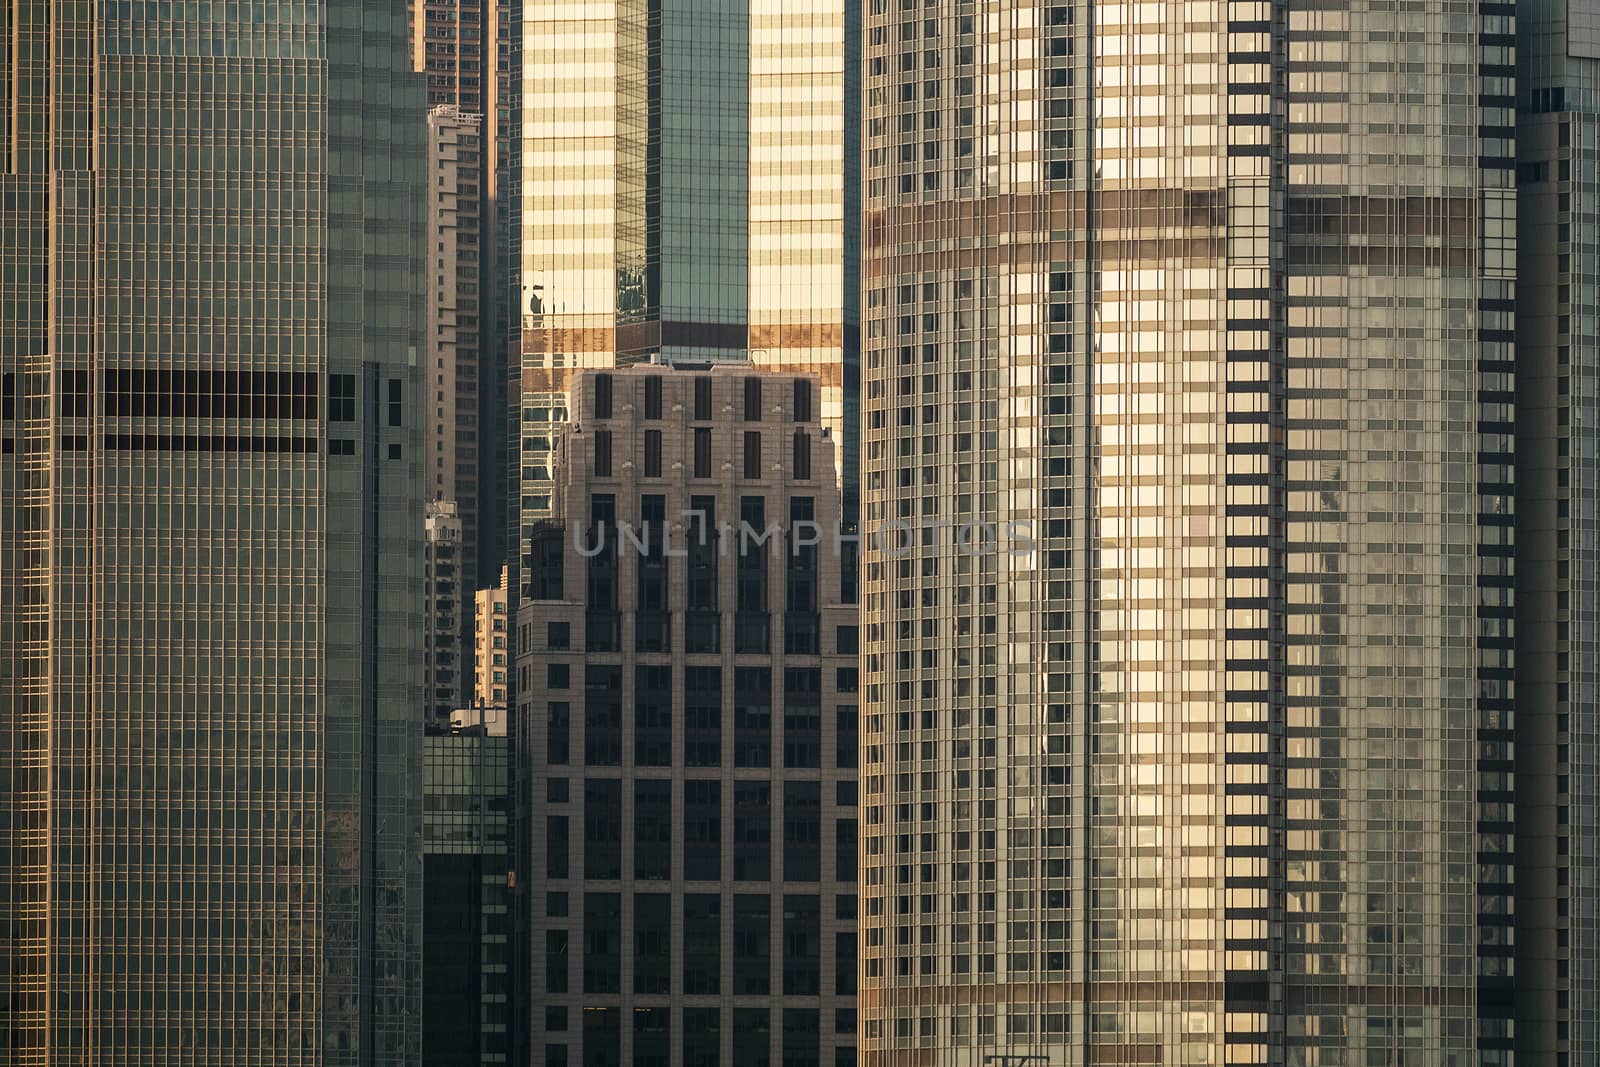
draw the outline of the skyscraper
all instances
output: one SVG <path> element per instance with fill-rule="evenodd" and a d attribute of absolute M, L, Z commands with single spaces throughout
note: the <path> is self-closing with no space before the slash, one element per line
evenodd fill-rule
<path fill-rule="evenodd" d="M 417 383 L 422 136 L 420 84 L 408 68 L 404 11 L 375 0 L 339 0 L 323 5 L 194 6 L 151 3 L 8 5 L 0 60 L 0 596 L 0 978 L 0 1024 L 7 1063 L 414 1064 L 420 1048 L 420 667 L 422 538 Z"/>
<path fill-rule="evenodd" d="M 653 8 L 642 0 L 610 0 L 576 7 L 565 0 L 526 0 L 523 6 L 523 130 L 520 144 L 521 402 L 513 405 L 511 492 L 514 566 L 519 565 L 535 523 L 552 509 L 551 456 L 571 370 L 650 361 L 746 361 L 768 368 L 816 374 L 821 382 L 821 417 L 841 442 L 847 510 L 853 506 L 856 350 L 857 144 L 857 0 L 728 0 Z"/>
<path fill-rule="evenodd" d="M 425 504 L 425 600 L 424 667 L 427 725 L 448 723 L 451 712 L 462 706 L 464 665 L 462 568 L 461 559 L 462 528 L 454 500 L 435 500 Z"/>
<path fill-rule="evenodd" d="M 1512 1043 L 1512 328 L 1515 214 L 1511 8 L 1439 1 L 1298 6 L 1269 2 L 979 4 L 872 0 L 865 21 L 863 528 L 873 539 L 864 557 L 863 1060 L 879 1064 L 1054 1063 L 1507 1063 Z"/>
<path fill-rule="evenodd" d="M 450 419 L 451 429 L 464 435 L 457 458 L 462 483 L 456 489 L 466 533 L 467 589 L 493 585 L 504 556 L 506 371 L 516 290 L 514 240 L 519 83 L 517 63 L 520 4 L 515 0 L 410 0 L 413 64 L 425 76 L 429 109 L 452 108 L 450 120 L 429 123 L 435 134 L 461 143 L 448 163 L 448 200 L 429 207 L 450 234 L 470 238 L 448 249 L 455 258 L 440 264 L 437 242 L 430 244 L 430 293 L 461 313 L 452 336 L 458 372 L 460 414 Z M 441 183 L 436 160 L 430 160 L 430 181 Z"/>
<path fill-rule="evenodd" d="M 517 644 L 520 757 L 536 792 L 530 801 L 527 910 L 532 929 L 531 1058 L 536 1063 L 845 1064 L 855 1063 L 857 623 L 836 537 L 841 506 L 828 431 L 820 423 L 815 379 L 729 366 L 693 372 L 639 366 L 611 373 L 583 372 L 572 381 L 573 420 L 558 440 L 557 516 L 537 529 Z"/>
<path fill-rule="evenodd" d="M 1600 237 L 1600 196 L 1595 185 L 1600 159 L 1600 13 L 1585 3 L 1543 2 L 1518 7 L 1518 158 L 1519 224 L 1517 332 L 1517 672 L 1516 768 L 1517 1056 L 1522 1067 L 1557 1067 L 1593 1061 L 1600 1052 L 1600 923 L 1595 904 L 1600 870 L 1600 782 L 1596 776 L 1600 722 L 1600 631 L 1594 596 L 1600 585 L 1600 483 L 1600 439 L 1594 430 L 1600 417 L 1600 265 L 1594 248 Z"/>

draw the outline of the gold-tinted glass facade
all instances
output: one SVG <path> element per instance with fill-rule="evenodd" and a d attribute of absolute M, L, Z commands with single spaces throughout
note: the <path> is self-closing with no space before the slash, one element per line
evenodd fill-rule
<path fill-rule="evenodd" d="M 0 66 L 7 147 L 0 155 L 0 848 L 0 1061 L 17 1064 L 413 1064 L 420 1052 L 420 547 L 416 354 L 420 332 L 421 88 L 409 69 L 404 9 L 357 0 L 327 4 L 191 5 L 7 3 Z"/>
<path fill-rule="evenodd" d="M 866 1063 L 965 1063 L 1034 1055 L 1049 1063 L 1502 1063 L 1511 1060 L 1511 315 L 1515 256 L 1508 11 L 1452 2 L 1307 8 L 1268 2 L 978 4 L 880 0 L 864 18 L 863 482 L 864 576 L 862 1052 Z M 981 520 L 996 536 L 993 552 L 975 553 L 947 528 Z"/>

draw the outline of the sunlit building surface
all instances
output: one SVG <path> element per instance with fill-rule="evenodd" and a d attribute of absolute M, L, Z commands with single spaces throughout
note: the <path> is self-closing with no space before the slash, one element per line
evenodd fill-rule
<path fill-rule="evenodd" d="M 1519 1065 L 1562 1067 L 1592 1062 L 1600 1055 L 1600 885 L 1600 632 L 1595 593 L 1600 585 L 1600 355 L 1600 75 L 1600 5 L 1542 0 L 1518 6 L 1519 77 L 1518 176 L 1519 193 L 1517 523 L 1517 1049 Z"/>
<path fill-rule="evenodd" d="M 558 441 L 558 516 L 537 528 L 518 638 L 518 756 L 531 782 L 526 904 L 532 935 L 530 1057 L 544 1064 L 854 1064 L 856 1044 L 857 626 L 851 575 L 834 540 L 841 507 L 829 430 L 821 424 L 815 378 L 724 366 L 698 373 L 646 366 L 574 377 L 571 422 Z"/>
<path fill-rule="evenodd" d="M 408 67 L 405 9 L 371 0 L 321 4 L 203 5 L 8 4 L 0 49 L 0 700 L 0 1056 L 7 1064 L 409 1065 L 420 1056 L 422 511 L 415 364 L 421 331 L 422 87 Z"/>
<path fill-rule="evenodd" d="M 928 3 L 870 0 L 864 24 L 863 527 L 901 540 L 865 552 L 861 1059 L 874 1064 L 1507 1064 L 1512 1048 L 1512 339 L 1515 259 L 1513 8 L 1438 0 L 1300 6 L 1270 2 Z M 948 527 L 991 522 L 993 553 L 964 550 Z"/>
<path fill-rule="evenodd" d="M 856 0 L 705 0 L 655 7 L 642 0 L 527 0 L 522 4 L 521 275 L 521 405 L 514 408 L 511 481 L 514 564 L 520 564 L 534 523 L 552 512 L 551 459 L 571 370 L 648 361 L 752 361 L 760 366 L 815 374 L 821 382 L 821 418 L 842 442 L 840 470 L 854 470 L 858 186 Z M 847 505 L 853 501 L 855 478 L 846 477 Z"/>

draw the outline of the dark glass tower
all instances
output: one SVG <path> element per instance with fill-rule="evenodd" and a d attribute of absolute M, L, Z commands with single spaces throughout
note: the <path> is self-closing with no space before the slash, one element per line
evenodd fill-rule
<path fill-rule="evenodd" d="M 416 363 L 420 329 L 421 84 L 409 70 L 405 9 L 373 0 L 319 4 L 11 3 L 0 10 L 0 441 L 0 966 L 0 1024 L 7 1063 L 414 1064 L 420 1055 L 420 897 L 421 511 Z"/>
<path fill-rule="evenodd" d="M 870 1 L 864 25 L 863 529 L 905 522 L 918 530 L 908 550 L 864 555 L 863 1058 L 867 1063 L 1506 1064 L 1512 1049 L 1512 358 L 1515 250 L 1513 10 L 1508 6 L 1441 0 L 1332 4 Z M 965 550 L 939 523 L 989 522 L 1000 542 L 987 554 Z"/>
<path fill-rule="evenodd" d="M 1600 850 L 1600 616 L 1595 600 L 1600 584 L 1600 354 L 1600 49 L 1600 9 L 1591 3 L 1543 0 L 1518 6 L 1518 163 L 1519 221 L 1517 333 L 1518 376 L 1517 479 L 1517 1054 L 1522 1067 L 1561 1067 L 1592 1062 L 1600 1052 L 1600 915 L 1596 915 Z"/>

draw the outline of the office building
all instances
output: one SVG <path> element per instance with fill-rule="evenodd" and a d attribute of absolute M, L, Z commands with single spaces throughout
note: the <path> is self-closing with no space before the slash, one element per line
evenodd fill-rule
<path fill-rule="evenodd" d="M 1518 7 L 1518 216 L 1516 528 L 1517 555 L 1516 880 L 1517 1063 L 1526 1067 L 1565 1067 L 1600 1057 L 1600 919 L 1596 912 L 1600 850 L 1600 741 L 1600 667 L 1595 592 L 1600 586 L 1600 490 L 1596 481 L 1600 444 L 1595 432 L 1600 384 L 1600 268 L 1594 249 L 1600 234 L 1600 198 L 1594 186 L 1600 154 L 1600 9 L 1583 2 L 1542 2 Z"/>
<path fill-rule="evenodd" d="M 505 707 L 507 702 L 508 676 L 511 670 L 509 658 L 508 569 L 502 567 L 500 583 L 496 586 L 479 590 L 475 596 L 475 662 L 474 705 L 491 706 Z"/>
<path fill-rule="evenodd" d="M 424 334 L 425 352 L 423 367 L 426 426 L 425 488 L 430 500 L 454 502 L 463 534 L 460 544 L 461 573 L 469 589 L 477 589 L 481 496 L 479 430 L 484 417 L 481 366 L 489 298 L 482 288 L 482 190 L 481 185 L 482 117 L 446 103 L 428 111 L 428 203 L 425 247 L 428 260 Z"/>
<path fill-rule="evenodd" d="M 510 753 L 504 709 L 460 708 L 444 723 L 430 723 L 424 742 L 424 887 L 423 1064 L 489 1065 L 510 1063 L 512 995 L 510 976 L 511 825 Z"/>
<path fill-rule="evenodd" d="M 454 501 L 430 501 L 425 506 L 424 536 L 425 544 L 425 612 L 426 624 L 424 650 L 425 691 L 430 722 L 447 723 L 451 712 L 460 707 L 463 688 L 461 526 Z"/>
<path fill-rule="evenodd" d="M 1041 2 L 994 5 L 870 3 L 864 20 L 863 531 L 902 522 L 863 553 L 862 1061 L 875 1064 L 1510 1063 L 1512 1052 L 1512 340 L 1515 262 L 1513 10 L 1505 5 Z"/>
<path fill-rule="evenodd" d="M 510 500 L 514 567 L 520 565 L 535 523 L 553 510 L 552 454 L 565 414 L 564 400 L 573 370 L 642 362 L 733 361 L 818 376 L 821 390 L 819 414 L 838 442 L 848 513 L 854 508 L 858 211 L 858 5 L 855 0 L 772 0 L 652 8 L 641 0 L 609 0 L 575 7 L 564 0 L 526 0 L 523 6 L 523 129 L 520 143 L 521 331 L 520 404 L 513 397 Z"/>
<path fill-rule="evenodd" d="M 432 221 L 461 238 L 442 258 L 436 241 L 430 244 L 432 292 L 443 287 L 445 303 L 458 311 L 452 345 L 462 390 L 458 395 L 459 417 L 445 410 L 462 442 L 455 457 L 463 482 L 451 497 L 460 503 L 466 535 L 469 589 L 492 585 L 503 557 L 507 354 L 511 345 L 510 315 L 515 311 L 516 132 L 520 123 L 518 69 L 520 4 L 513 0 L 410 0 L 413 65 L 426 79 L 430 127 L 447 142 L 460 140 L 440 174 L 437 160 L 430 161 L 430 178 L 437 183 L 449 182 L 448 198 L 436 208 L 443 217 Z"/>
<path fill-rule="evenodd" d="M 0 54 L 0 598 L 0 926 L 0 1028 L 8 1064 L 413 1064 L 420 1055 L 421 911 L 422 498 L 419 381 L 423 143 L 421 84 L 409 68 L 404 10 L 373 0 L 335 0 L 321 5 L 196 6 L 149 3 L 8 5 Z"/>
<path fill-rule="evenodd" d="M 655 366 L 579 374 L 572 380 L 572 420 L 556 442 L 556 513 L 536 532 L 518 638 L 518 731 L 533 788 L 527 863 L 532 1058 L 542 1063 L 855 1063 L 857 625 L 836 536 L 841 511 L 830 432 L 821 424 L 816 379 L 721 365 L 694 373 Z"/>

